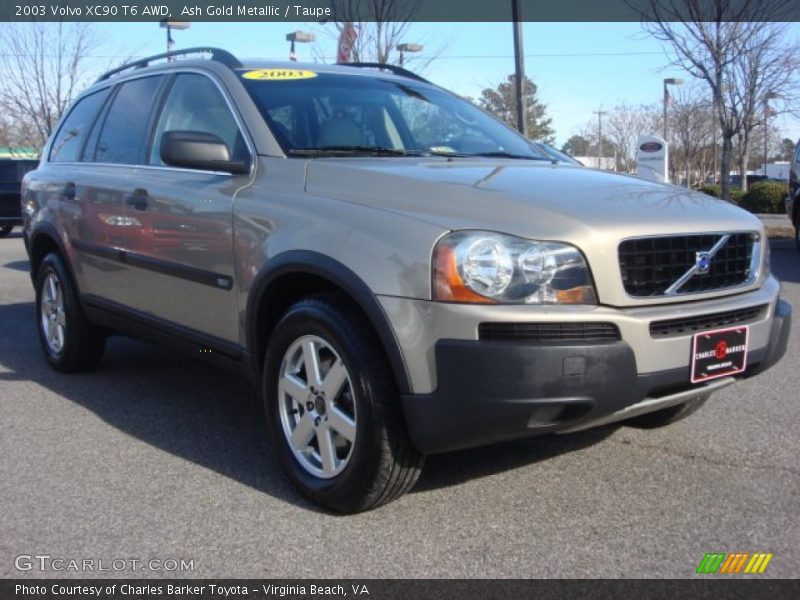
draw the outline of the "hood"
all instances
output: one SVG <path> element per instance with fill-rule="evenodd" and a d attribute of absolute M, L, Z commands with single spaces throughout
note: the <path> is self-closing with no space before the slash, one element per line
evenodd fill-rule
<path fill-rule="evenodd" d="M 761 223 L 757 218 L 727 202 L 671 185 L 655 183 L 633 177 L 567 165 L 518 160 L 446 159 L 334 159 L 309 161 L 306 190 L 313 194 L 364 204 L 399 213 L 448 229 L 471 228 L 489 229 L 531 238 L 557 240 L 574 239 L 575 235 L 610 235 L 614 238 L 675 233 L 742 230 L 761 230 Z"/>
<path fill-rule="evenodd" d="M 531 239 L 568 242 L 578 247 L 585 254 L 594 277 L 601 303 L 621 306 L 686 301 L 688 297 L 633 299 L 625 293 L 618 264 L 617 248 L 622 240 L 635 237 L 723 232 L 765 232 L 758 218 L 728 202 L 672 185 L 655 183 L 633 177 L 568 165 L 534 161 L 437 158 L 324 159 L 308 161 L 306 189 L 309 193 L 398 213 L 448 230 L 479 229 L 496 231 Z M 694 295 L 691 299 L 718 297 L 720 292 Z M 729 293 L 739 293 L 748 288 L 732 288 Z"/>

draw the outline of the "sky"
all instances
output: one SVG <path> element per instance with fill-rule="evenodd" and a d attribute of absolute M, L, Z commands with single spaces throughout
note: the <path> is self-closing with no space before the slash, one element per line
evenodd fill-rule
<path fill-rule="evenodd" d="M 536 84 L 553 122 L 558 147 L 596 118 L 592 112 L 622 103 L 635 104 L 661 103 L 662 81 L 666 76 L 688 78 L 687 74 L 672 66 L 662 45 L 644 33 L 639 23 L 524 23 L 523 28 L 526 73 Z M 422 43 L 425 47 L 419 60 L 408 65 L 432 81 L 462 95 L 477 97 L 485 87 L 494 87 L 514 71 L 512 23 L 413 23 L 409 29 L 406 42 Z M 177 48 L 210 45 L 225 49 L 242 58 L 288 59 L 289 46 L 284 35 L 296 29 L 315 32 L 317 38 L 312 51 L 311 44 L 297 44 L 298 60 L 313 61 L 316 54 L 335 62 L 336 40 L 332 24 L 324 26 L 314 23 L 214 23 L 194 22 L 188 30 L 172 32 Z M 106 42 L 96 53 L 105 61 L 119 61 L 130 56 L 142 56 L 165 52 L 167 34 L 154 23 L 96 23 L 94 27 Z M 780 114 L 774 121 L 784 137 L 800 139 L 800 120 Z M 800 24 L 791 24 L 790 35 L 800 40 Z M 437 56 L 425 69 L 417 69 L 431 56 Z"/>

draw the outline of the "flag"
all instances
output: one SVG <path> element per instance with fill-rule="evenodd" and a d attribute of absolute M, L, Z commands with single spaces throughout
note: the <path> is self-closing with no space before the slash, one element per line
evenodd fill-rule
<path fill-rule="evenodd" d="M 767 104 L 765 106 L 765 117 L 767 118 L 771 118 L 777 116 L 777 112 L 771 107 Z"/>
<path fill-rule="evenodd" d="M 665 87 L 664 90 L 664 102 L 667 106 L 672 104 L 672 98 L 667 87 Z"/>
<path fill-rule="evenodd" d="M 295 42 L 294 38 L 291 42 L 290 50 L 289 55 L 289 60 L 295 62 L 297 61 L 297 58 L 295 48 Z"/>
<path fill-rule="evenodd" d="M 358 35 L 354 25 L 352 22 L 346 22 L 341 31 L 337 48 L 337 63 L 348 63 L 350 60 L 353 48 Z"/>

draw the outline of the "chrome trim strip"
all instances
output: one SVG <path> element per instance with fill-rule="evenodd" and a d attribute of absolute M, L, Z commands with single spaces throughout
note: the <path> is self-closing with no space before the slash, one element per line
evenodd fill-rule
<path fill-rule="evenodd" d="M 726 377 L 670 395 L 657 398 L 647 398 L 638 403 L 601 418 L 574 426 L 570 428 L 555 432 L 561 434 L 576 432 L 602 425 L 613 423 L 680 404 L 695 397 L 711 393 L 737 382 L 733 377 Z"/>

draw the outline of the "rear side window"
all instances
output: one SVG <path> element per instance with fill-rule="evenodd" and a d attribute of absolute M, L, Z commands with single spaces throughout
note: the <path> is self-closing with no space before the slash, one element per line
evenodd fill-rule
<path fill-rule="evenodd" d="M 122 84 L 111 104 L 103 123 L 94 155 L 94 161 L 104 163 L 138 164 L 143 160 L 147 138 L 147 130 L 154 107 L 155 98 L 164 76 L 155 76 L 133 80 Z"/>
<path fill-rule="evenodd" d="M 49 157 L 50 162 L 72 162 L 77 161 L 87 134 L 97 114 L 108 94 L 108 89 L 104 89 L 83 98 L 75 105 L 63 123 L 52 144 Z"/>

